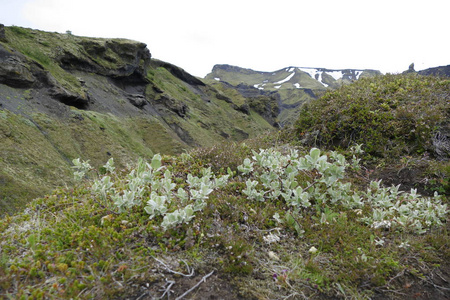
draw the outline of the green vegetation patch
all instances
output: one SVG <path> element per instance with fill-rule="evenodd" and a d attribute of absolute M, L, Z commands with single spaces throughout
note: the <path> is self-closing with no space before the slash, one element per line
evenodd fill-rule
<path fill-rule="evenodd" d="M 72 159 L 79 157 L 90 160 L 95 167 L 100 167 L 109 157 L 114 156 L 118 165 L 124 167 L 139 157 L 151 157 L 156 152 L 171 154 L 181 153 L 187 146 L 158 120 L 154 118 L 132 117 L 127 118 L 88 111 L 84 111 L 73 108 L 70 112 L 70 116 L 66 121 L 40 113 L 32 113 L 30 119 L 12 113 L 8 111 L 2 111 L 0 117 L 0 134 L 2 141 L 0 148 L 0 160 L 2 189 L 1 190 L 0 214 L 11 213 L 35 197 L 44 195 L 59 186 L 72 184 L 71 173 Z"/>
<path fill-rule="evenodd" d="M 142 159 L 128 169 L 118 169 L 111 158 L 97 173 L 86 160 L 74 160 L 74 174 L 78 184 L 74 189 L 59 189 L 48 196 L 33 201 L 24 212 L 0 220 L 1 245 L 0 252 L 0 295 L 6 297 L 77 299 L 127 297 L 145 294 L 155 298 L 170 295 L 177 297 L 194 292 L 199 296 L 206 295 L 208 289 L 233 292 L 233 297 L 256 298 L 263 296 L 273 298 L 297 297 L 308 298 L 339 297 L 368 298 L 381 294 L 388 297 L 395 293 L 409 291 L 405 284 L 420 286 L 423 282 L 433 286 L 436 293 L 445 292 L 437 275 L 450 257 L 446 246 L 450 238 L 444 223 L 448 217 L 444 199 L 423 197 L 414 193 L 401 193 L 396 187 L 384 188 L 374 181 L 364 191 L 351 183 L 360 173 L 357 156 L 361 147 L 352 148 L 356 157 L 348 160 L 336 152 L 324 153 L 317 149 L 296 149 L 289 146 L 258 150 L 258 146 L 275 142 L 267 140 L 246 144 L 233 144 L 223 157 L 217 157 L 218 149 L 202 149 L 175 157 L 154 155 L 152 159 Z M 235 165 L 220 164 L 227 158 Z M 220 284 L 228 281 L 226 288 Z"/>
<path fill-rule="evenodd" d="M 315 136 L 314 142 L 325 147 L 342 147 L 346 148 L 354 143 L 364 143 L 364 149 L 368 154 L 378 157 L 384 157 L 417 154 L 433 150 L 432 140 L 433 136 L 449 119 L 450 105 L 449 97 L 450 85 L 449 79 L 411 75 L 388 75 L 371 78 L 364 78 L 350 85 L 346 85 L 335 91 L 326 93 L 323 97 L 304 106 L 295 127 L 299 136 L 310 134 Z"/>

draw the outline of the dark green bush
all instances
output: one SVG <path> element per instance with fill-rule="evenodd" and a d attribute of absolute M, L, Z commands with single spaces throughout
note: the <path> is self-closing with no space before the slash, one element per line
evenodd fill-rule
<path fill-rule="evenodd" d="M 389 74 L 372 78 L 363 78 L 352 84 L 327 93 L 321 98 L 304 106 L 295 125 L 296 134 L 301 138 L 305 135 L 314 136 L 310 141 L 314 142 L 316 146 L 336 148 L 346 148 L 355 143 L 364 144 L 364 149 L 368 154 L 378 157 L 394 157 L 406 154 L 410 155 L 432 150 L 432 136 L 450 117 L 450 80 L 444 78 L 421 76 L 415 74 L 401 75 Z"/>

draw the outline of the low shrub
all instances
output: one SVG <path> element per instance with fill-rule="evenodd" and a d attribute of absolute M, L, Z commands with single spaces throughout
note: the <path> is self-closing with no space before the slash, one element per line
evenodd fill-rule
<path fill-rule="evenodd" d="M 401 75 L 393 75 L 389 74 L 372 78 L 362 78 L 353 84 L 343 86 L 337 90 L 329 92 L 319 99 L 304 106 L 295 125 L 296 135 L 307 143 L 326 148 L 347 148 L 355 143 L 364 144 L 364 149 L 368 155 L 387 158 L 405 155 L 420 154 L 426 151 L 433 152 L 433 137 L 450 117 L 450 80 L 436 77 L 419 76 L 415 74 Z"/>

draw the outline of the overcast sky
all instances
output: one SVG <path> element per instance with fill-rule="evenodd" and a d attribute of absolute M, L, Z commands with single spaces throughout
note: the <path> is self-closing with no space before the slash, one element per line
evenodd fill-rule
<path fill-rule="evenodd" d="M 394 73 L 406 70 L 413 61 L 417 70 L 450 64 L 449 15 L 450 5 L 448 0 L 319 0 L 278 0 L 274 1 L 258 0 L 119 0 L 0 0 L 0 23 L 63 33 L 70 29 L 74 35 L 98 37 L 117 37 L 133 39 L 146 43 L 153 57 L 175 64 L 194 75 L 202 77 L 209 73 L 215 64 L 229 64 L 261 71 L 274 71 L 288 66 L 307 67 L 373 69 Z"/>

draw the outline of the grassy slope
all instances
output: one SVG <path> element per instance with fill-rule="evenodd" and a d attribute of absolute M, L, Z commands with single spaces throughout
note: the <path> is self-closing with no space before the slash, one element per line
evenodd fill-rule
<path fill-rule="evenodd" d="M 225 298 L 263 299 L 295 298 L 328 299 L 332 298 L 351 299 L 405 299 L 413 297 L 428 299 L 447 299 L 450 263 L 448 218 L 442 227 L 433 227 L 421 235 L 399 227 L 388 229 L 372 228 L 357 220 L 370 209 L 366 206 L 362 211 L 345 209 L 341 206 L 316 206 L 303 210 L 293 219 L 286 218 L 281 224 L 274 216 L 276 212 L 283 218 L 294 209 L 281 199 L 262 202 L 249 200 L 243 192 L 245 188 L 245 177 L 237 173 L 225 187 L 217 190 L 210 195 L 207 206 L 188 224 L 183 224 L 164 232 L 159 228 L 161 216 L 150 220 L 141 205 L 120 213 L 113 208 L 111 200 L 93 196 L 92 181 L 86 181 L 71 189 L 61 189 L 44 198 L 34 200 L 25 212 L 0 220 L 0 232 L 2 236 L 0 259 L 0 295 L 18 298 L 30 296 L 36 298 L 107 298 L 179 296 L 198 283 L 200 284 L 188 296 L 199 299 L 219 294 Z M 163 164 L 172 174 L 177 187 L 184 187 L 187 174 L 199 175 L 203 167 L 211 167 L 216 174 L 225 174 L 228 166 L 234 171 L 244 158 L 252 155 L 251 150 L 275 146 L 286 152 L 293 148 L 281 134 L 237 143 L 229 143 L 191 151 L 189 155 L 163 157 Z M 369 173 L 364 169 L 360 172 L 348 172 L 342 181 L 352 183 L 352 190 L 365 191 Z M 304 186 L 313 181 L 317 172 L 303 172 L 299 178 Z M 277 235 L 281 240 L 271 243 L 264 242 L 270 234 Z M 118 181 L 127 174 L 120 171 L 112 178 Z M 300 152 L 305 155 L 310 149 L 299 147 Z"/>
<path fill-rule="evenodd" d="M 127 40 L 87 38 L 15 27 L 6 27 L 8 42 L 1 42 L 7 49 L 19 51 L 29 59 L 38 62 L 65 89 L 71 93 L 83 97 L 90 93 L 92 109 L 82 110 L 62 104 L 48 96 L 44 90 L 38 88 L 22 89 L 0 85 L 0 98 L 3 105 L 0 117 L 0 133 L 2 140 L 0 147 L 0 214 L 13 212 L 34 197 L 41 196 L 58 186 L 72 183 L 71 161 L 75 158 L 89 159 L 95 167 L 101 166 L 112 155 L 121 167 L 141 157 L 149 157 L 155 153 L 178 154 L 194 146 L 211 146 L 226 139 L 237 140 L 256 135 L 271 129 L 269 124 L 253 113 L 249 116 L 237 111 L 229 104 L 215 97 L 216 91 L 208 86 L 200 88 L 190 85 L 176 77 L 164 68 L 151 64 L 147 71 L 147 90 L 156 89 L 179 105 L 188 107 L 187 115 L 183 118 L 166 106 L 156 93 L 148 93 L 147 98 L 148 103 L 144 109 L 139 109 L 130 104 L 127 92 L 103 75 L 78 71 L 68 71 L 61 68 L 55 59 L 61 49 L 85 61 L 94 61 L 102 68 L 114 70 L 128 63 L 112 51 L 97 57 L 87 53 L 82 44 L 99 47 L 113 40 L 118 47 L 139 43 Z M 189 137 L 188 141 L 182 140 L 176 130 Z"/>

